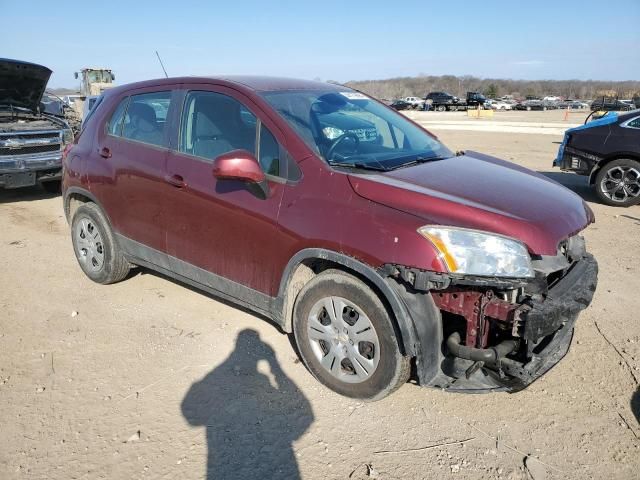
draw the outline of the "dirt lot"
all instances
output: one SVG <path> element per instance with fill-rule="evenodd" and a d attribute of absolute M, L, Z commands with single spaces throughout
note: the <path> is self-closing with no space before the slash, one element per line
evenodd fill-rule
<path fill-rule="evenodd" d="M 585 232 L 587 244 L 600 263 L 600 282 L 593 304 L 580 318 L 571 351 L 561 363 L 542 379 L 520 394 L 461 395 L 407 385 L 381 403 L 365 404 L 339 397 L 319 385 L 298 361 L 287 337 L 266 321 L 145 270 L 118 284 L 104 287 L 89 282 L 76 264 L 59 197 L 48 196 L 36 189 L 0 193 L 0 479 L 44 478 L 53 479 L 133 478 L 204 479 L 209 458 L 212 478 L 254 479 L 248 467 L 259 464 L 261 478 L 334 478 L 429 479 L 433 478 L 558 479 L 637 479 L 640 466 L 639 414 L 640 346 L 639 304 L 640 208 L 616 209 L 598 204 L 581 178 L 550 170 L 561 137 L 555 134 L 443 129 L 429 125 L 451 148 L 482 150 L 546 173 L 581 194 L 594 209 L 598 222 Z M 562 112 L 501 112 L 491 120 L 474 120 L 458 114 L 414 113 L 420 121 L 455 120 L 471 126 L 481 122 L 562 122 Z"/>

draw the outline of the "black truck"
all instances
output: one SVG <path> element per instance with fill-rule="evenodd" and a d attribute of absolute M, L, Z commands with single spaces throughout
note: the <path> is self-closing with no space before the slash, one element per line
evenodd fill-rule
<path fill-rule="evenodd" d="M 479 106 L 484 109 L 487 99 L 481 94 L 477 92 L 467 92 L 465 101 L 446 92 L 430 92 L 425 98 L 425 110 L 448 111 L 463 111 L 472 108 L 476 108 Z"/>

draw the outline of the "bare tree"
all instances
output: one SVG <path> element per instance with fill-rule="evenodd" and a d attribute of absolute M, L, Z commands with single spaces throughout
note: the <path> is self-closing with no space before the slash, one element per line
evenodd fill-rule
<path fill-rule="evenodd" d="M 481 78 L 468 75 L 458 77 L 451 75 L 437 76 L 421 75 L 417 77 L 405 77 L 380 80 L 350 81 L 347 85 L 365 92 L 377 98 L 390 99 L 412 96 L 424 97 L 428 93 L 432 91 L 445 91 L 463 98 L 468 91 L 486 92 L 493 89 L 501 95 L 510 94 L 519 99 L 523 95 L 541 96 L 552 95 L 566 98 L 591 99 L 604 95 L 614 96 L 627 99 L 640 95 L 640 81 L 619 81 L 581 80 L 572 79 L 568 80 L 521 80 L 486 78 Z"/>

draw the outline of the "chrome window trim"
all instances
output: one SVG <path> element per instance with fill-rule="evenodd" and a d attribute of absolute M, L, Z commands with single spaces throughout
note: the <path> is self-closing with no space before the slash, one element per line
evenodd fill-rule
<path fill-rule="evenodd" d="M 620 123 L 620 127 L 625 128 L 640 130 L 640 126 L 637 127 L 628 125 L 630 124 L 630 123 L 635 121 L 640 120 L 640 115 L 639 115 L 635 117 L 628 120 L 627 120 L 621 124 Z"/>

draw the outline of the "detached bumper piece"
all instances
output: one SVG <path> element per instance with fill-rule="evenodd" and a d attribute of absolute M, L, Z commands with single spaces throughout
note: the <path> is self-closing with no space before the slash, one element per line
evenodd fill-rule
<path fill-rule="evenodd" d="M 446 340 L 445 354 L 441 367 L 442 373 L 429 384 L 451 390 L 471 392 L 480 392 L 503 390 L 514 392 L 524 388 L 549 370 L 567 354 L 573 335 L 574 325 L 579 313 L 590 304 L 597 284 L 597 263 L 591 254 L 584 253 L 580 260 L 573 262 L 561 278 L 556 278 L 544 294 L 529 295 L 520 292 L 515 302 L 498 297 L 492 289 L 472 290 L 467 287 L 450 287 L 441 291 L 433 291 L 432 296 L 437 307 L 443 312 L 455 315 L 453 319 L 443 317 L 443 328 Z M 464 340 L 459 330 L 451 331 L 452 324 L 456 323 L 460 326 L 465 323 Z"/>
<path fill-rule="evenodd" d="M 566 145 L 561 151 L 561 153 L 558 158 L 554 161 L 554 165 L 564 171 L 574 172 L 580 175 L 589 175 L 593 168 L 603 159 L 600 157 L 592 153 L 583 151 Z"/>

